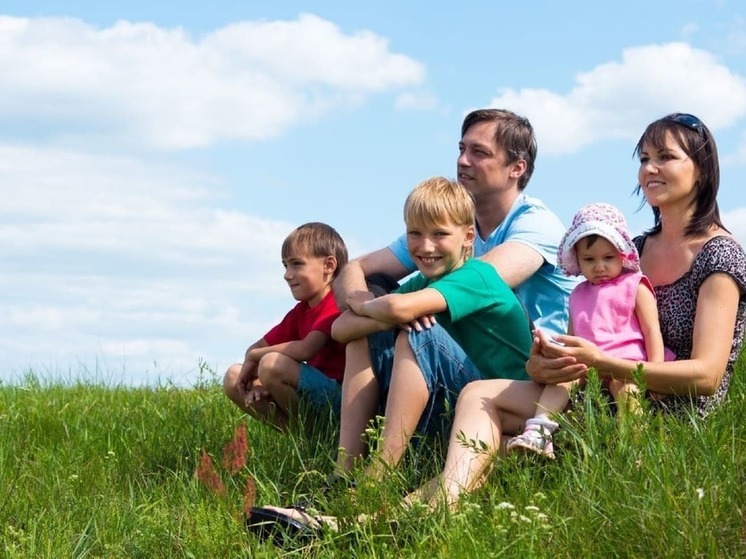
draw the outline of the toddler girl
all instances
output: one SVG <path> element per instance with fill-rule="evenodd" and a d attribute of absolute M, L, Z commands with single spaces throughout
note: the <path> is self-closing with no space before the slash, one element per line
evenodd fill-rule
<path fill-rule="evenodd" d="M 624 217 L 618 209 L 608 204 L 594 203 L 585 206 L 579 210 L 561 242 L 558 251 L 558 264 L 567 275 L 582 275 L 586 279 L 571 292 L 569 304 L 570 321 L 568 334 L 579 336 L 591 341 L 604 351 L 623 359 L 654 362 L 674 359 L 673 354 L 664 348 L 653 287 L 640 270 L 639 255 L 630 237 Z M 507 450 L 531 451 L 553 458 L 552 432 L 559 426 L 550 416 L 564 410 L 569 401 L 569 391 L 574 383 L 545 385 L 537 405 L 536 415 L 527 421 L 524 432 L 508 441 Z M 635 408 L 636 401 L 629 395 L 638 391 L 636 384 L 610 380 L 608 386 L 620 412 Z"/>

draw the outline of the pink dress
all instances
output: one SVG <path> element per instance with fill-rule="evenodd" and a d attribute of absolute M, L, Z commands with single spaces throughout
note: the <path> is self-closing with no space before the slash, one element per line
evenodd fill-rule
<path fill-rule="evenodd" d="M 639 321 L 635 313 L 635 302 L 638 286 L 642 283 L 654 294 L 654 290 L 648 279 L 641 272 L 624 273 L 610 281 L 595 285 L 587 281 L 580 283 L 571 293 L 569 302 L 570 318 L 574 334 L 594 343 L 602 350 L 615 357 L 638 361 L 646 361 L 647 357 L 644 337 L 641 330 Z M 675 360 L 675 356 L 670 350 L 665 349 L 665 361 Z"/>

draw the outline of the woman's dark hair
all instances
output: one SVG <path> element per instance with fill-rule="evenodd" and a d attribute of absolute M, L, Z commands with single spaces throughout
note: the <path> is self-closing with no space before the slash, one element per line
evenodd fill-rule
<path fill-rule="evenodd" d="M 720 176 L 717 148 L 712 134 L 702 121 L 693 115 L 685 113 L 672 113 L 649 124 L 636 145 L 633 155 L 639 158 L 645 142 L 657 149 L 664 149 L 668 132 L 694 164 L 696 173 L 694 188 L 695 195 L 692 200 L 694 212 L 690 221 L 685 230 L 686 236 L 695 236 L 705 233 L 711 226 L 716 225 L 727 231 L 720 218 L 717 200 Z M 653 207 L 654 225 L 647 233 L 651 234 L 658 233 L 661 229 L 660 209 Z M 642 186 L 638 184 L 635 192 L 639 195 Z"/>

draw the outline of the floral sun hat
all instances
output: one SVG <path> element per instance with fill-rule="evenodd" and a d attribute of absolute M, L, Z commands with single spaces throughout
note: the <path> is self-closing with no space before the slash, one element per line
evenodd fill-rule
<path fill-rule="evenodd" d="M 621 253 L 623 269 L 633 272 L 640 271 L 639 255 L 635 246 L 630 237 L 624 216 L 616 207 L 603 203 L 592 203 L 581 208 L 574 217 L 571 225 L 566 232 L 560 243 L 558 251 L 558 264 L 567 275 L 574 276 L 581 274 L 574 245 L 580 240 L 591 235 L 598 235 L 608 240 Z"/>

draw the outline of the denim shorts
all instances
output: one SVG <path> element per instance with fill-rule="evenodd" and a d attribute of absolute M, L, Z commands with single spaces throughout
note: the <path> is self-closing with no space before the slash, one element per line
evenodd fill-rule
<path fill-rule="evenodd" d="M 416 429 L 419 434 L 430 436 L 448 436 L 453 418 L 453 412 L 459 393 L 467 383 L 483 378 L 477 368 L 461 348 L 441 326 L 437 324 L 431 328 L 419 332 L 413 331 L 406 334 L 416 358 L 429 392 L 428 402 Z M 385 414 L 385 404 L 391 380 L 396 337 L 402 330 L 395 329 L 369 335 L 368 340 L 372 367 L 379 386 L 380 408 L 378 413 Z"/>
<path fill-rule="evenodd" d="M 317 369 L 305 363 L 301 363 L 298 390 L 299 398 L 315 410 L 323 411 L 321 410 L 331 409 L 336 417 L 340 417 L 341 401 L 341 385 L 337 382 L 327 376 Z"/>

